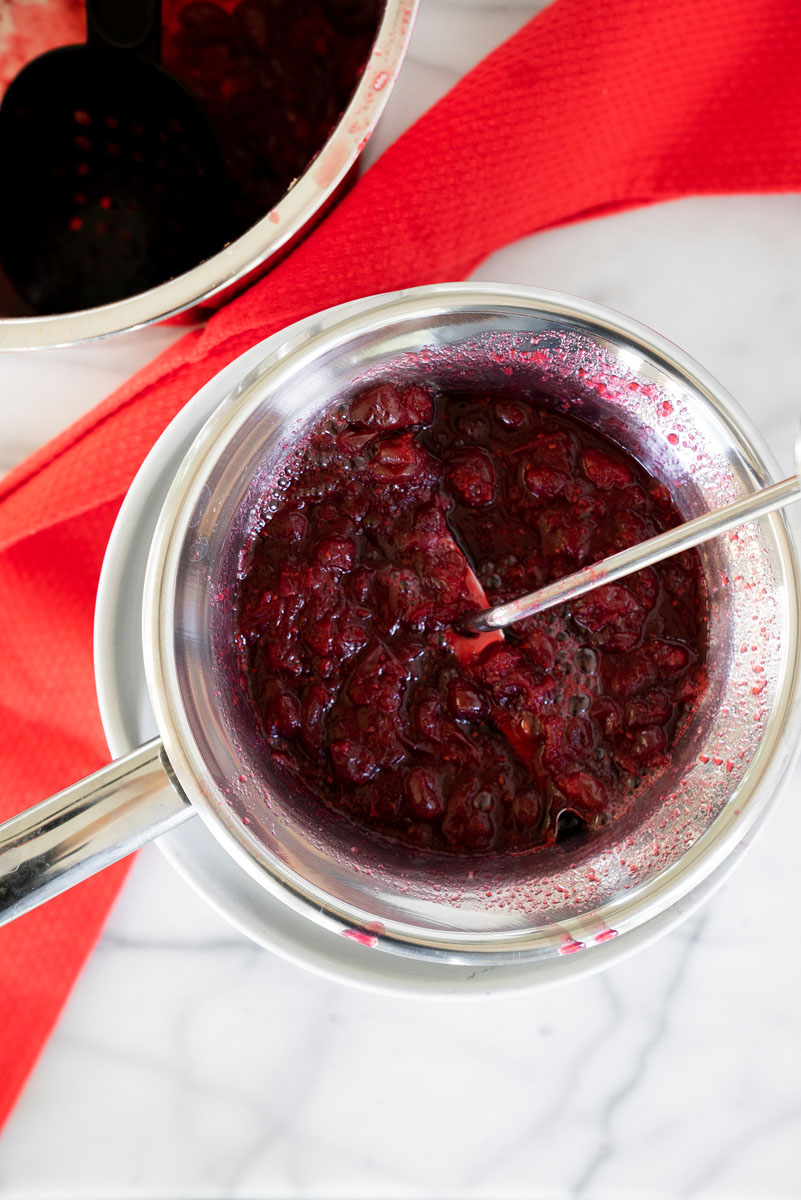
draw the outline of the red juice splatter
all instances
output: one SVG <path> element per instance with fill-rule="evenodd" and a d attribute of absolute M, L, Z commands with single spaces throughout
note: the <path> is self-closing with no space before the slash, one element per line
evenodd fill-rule
<path fill-rule="evenodd" d="M 562 955 L 567 955 L 575 953 L 586 948 L 585 943 L 567 937 L 558 948 L 558 952 Z"/>

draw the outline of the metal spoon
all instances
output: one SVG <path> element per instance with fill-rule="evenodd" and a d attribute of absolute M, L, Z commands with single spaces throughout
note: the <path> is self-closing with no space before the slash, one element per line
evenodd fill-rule
<path fill-rule="evenodd" d="M 570 600 L 693 547 L 746 522 L 758 518 L 795 501 L 801 496 L 801 441 L 797 437 L 795 446 L 796 474 L 781 482 L 743 497 L 721 508 L 713 510 L 571 574 L 543 588 L 506 603 L 492 607 L 464 618 L 462 625 L 468 632 L 486 634 Z"/>

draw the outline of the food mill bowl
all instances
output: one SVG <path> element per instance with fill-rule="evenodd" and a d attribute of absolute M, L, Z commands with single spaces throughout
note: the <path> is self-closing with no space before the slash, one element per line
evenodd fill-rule
<path fill-rule="evenodd" d="M 137 294 L 104 305 L 71 312 L 30 315 L 0 271 L 0 350 L 36 349 L 80 343 L 165 320 L 183 313 L 189 318 L 218 305 L 245 286 L 296 243 L 336 200 L 346 183 L 387 102 L 410 40 L 417 0 L 386 0 L 378 5 L 379 19 L 370 55 L 347 104 L 317 152 L 278 200 L 246 229 L 210 257 L 185 272 Z M 83 39 L 84 6 L 76 0 L 53 0 L 51 20 L 44 20 L 42 6 L 11 3 L 0 33 L 0 87 L 6 86 L 26 62 L 56 46 Z M 254 73 L 272 71 L 270 52 L 258 48 L 253 51 Z M 182 0 L 169 0 L 164 5 L 165 17 L 188 6 Z M 360 5 L 343 0 L 342 9 L 357 10 Z M 220 0 L 221 9 L 233 9 L 231 0 Z"/>

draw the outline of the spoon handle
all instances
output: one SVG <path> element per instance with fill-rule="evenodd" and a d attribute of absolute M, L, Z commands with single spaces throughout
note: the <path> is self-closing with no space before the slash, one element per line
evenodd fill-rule
<path fill-rule="evenodd" d="M 794 501 L 801 496 L 801 480 L 795 475 L 781 482 L 743 497 L 721 508 L 713 510 L 571 574 L 543 588 L 514 600 L 472 615 L 464 620 L 464 625 L 474 633 L 485 633 L 502 628 L 516 621 L 543 611 L 693 547 L 748 521 L 761 517 Z"/>

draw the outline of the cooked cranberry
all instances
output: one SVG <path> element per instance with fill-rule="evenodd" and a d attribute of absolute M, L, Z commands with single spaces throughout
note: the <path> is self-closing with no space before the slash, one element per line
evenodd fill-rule
<path fill-rule="evenodd" d="M 402 797 L 394 781 L 387 781 L 384 775 L 378 775 L 372 783 L 368 783 L 357 788 L 354 797 L 361 815 L 367 823 L 377 827 L 394 826 L 400 816 L 402 804 Z"/>
<path fill-rule="evenodd" d="M 658 674 L 651 660 L 642 647 L 627 655 L 607 654 L 602 661 L 602 677 L 611 696 L 624 699 L 635 694 L 656 681 Z"/>
<path fill-rule="evenodd" d="M 556 660 L 556 648 L 552 639 L 540 629 L 532 629 L 526 636 L 526 643 L 527 657 L 532 664 L 545 671 L 551 670 Z"/>
<path fill-rule="evenodd" d="M 573 602 L 572 616 L 575 621 L 585 628 L 597 633 L 611 623 L 625 617 L 629 617 L 639 611 L 639 602 L 633 593 L 625 586 L 612 584 L 584 594 Z"/>
<path fill-rule="evenodd" d="M 407 672 L 402 665 L 383 645 L 379 644 L 373 648 L 368 650 L 358 663 L 348 683 L 347 690 L 350 700 L 357 705 L 373 705 L 386 711 L 392 711 L 399 706 L 402 693 L 408 678 Z"/>
<path fill-rule="evenodd" d="M 582 812 L 590 814 L 602 811 L 608 805 L 609 797 L 605 789 L 598 779 L 585 771 L 578 771 L 559 779 L 560 789 L 566 797 L 571 806 Z"/>
<path fill-rule="evenodd" d="M 378 431 L 390 431 L 430 422 L 433 414 L 433 402 L 429 393 L 421 387 L 410 387 L 401 394 L 392 384 L 382 384 L 358 395 L 351 400 L 349 408 L 349 422 L 358 429 Z"/>
<path fill-rule="evenodd" d="M 384 384 L 361 393 L 351 400 L 349 408 L 349 420 L 356 428 L 386 431 L 403 427 L 407 422 L 407 413 L 397 388 L 390 384 Z"/>
<path fill-rule="evenodd" d="M 298 677 L 303 674 L 304 666 L 303 660 L 297 649 L 287 638 L 276 638 L 267 643 L 266 650 L 266 657 L 270 667 L 279 674 L 285 674 L 292 677 Z"/>
<path fill-rule="evenodd" d="M 447 520 L 441 504 L 435 503 L 421 506 L 418 517 L 415 523 L 415 528 L 436 537 L 451 536 Z"/>
<path fill-rule="evenodd" d="M 373 577 L 373 571 L 365 567 L 357 567 L 343 582 L 343 586 L 349 596 L 358 603 L 364 604 L 368 597 Z"/>
<path fill-rule="evenodd" d="M 625 488 L 625 501 L 627 508 L 637 511 L 650 512 L 650 505 L 648 496 L 643 488 L 637 484 L 632 484 Z"/>
<path fill-rule="evenodd" d="M 399 482 L 410 479 L 421 473 L 425 466 L 425 453 L 410 433 L 383 440 L 379 445 L 373 458 L 369 464 L 369 469 L 374 478 L 381 481 Z"/>
<path fill-rule="evenodd" d="M 396 641 L 393 646 L 396 658 L 402 664 L 409 666 L 426 654 L 427 650 L 427 646 L 425 642 L 409 637 L 404 637 L 403 640 Z"/>
<path fill-rule="evenodd" d="M 388 619 L 382 622 L 382 626 L 393 633 L 399 621 L 411 626 L 421 623 L 433 607 L 433 602 L 427 599 L 421 579 L 416 572 L 407 567 L 388 565 L 377 570 L 371 582 L 370 596 L 376 610 L 381 615 L 385 614 Z"/>
<path fill-rule="evenodd" d="M 443 801 L 436 777 L 432 771 L 425 767 L 414 767 L 409 771 L 404 784 L 404 793 L 409 811 L 414 818 L 421 820 L 435 820 L 441 817 L 445 811 Z"/>
<path fill-rule="evenodd" d="M 545 509 L 541 514 L 537 523 L 543 549 L 547 555 L 554 556 L 562 555 L 580 564 L 588 556 L 592 541 L 592 525 L 585 514 L 572 508 Z"/>
<path fill-rule="evenodd" d="M 408 387 L 403 393 L 402 400 L 409 424 L 427 424 L 431 422 L 433 415 L 433 402 L 431 394 L 424 388 L 417 386 Z"/>
<path fill-rule="evenodd" d="M 597 449 L 587 449 L 582 452 L 581 459 L 581 464 L 585 474 L 591 482 L 602 489 L 621 488 L 632 482 L 634 476 L 631 467 L 623 460 L 604 451 Z"/>
<path fill-rule="evenodd" d="M 555 771 L 574 761 L 574 755 L 569 745 L 567 737 L 567 719 L 562 716 L 551 716 L 541 721 L 542 743 L 541 755 L 543 763 Z"/>
<path fill-rule="evenodd" d="M 304 628 L 302 639 L 306 646 L 316 654 L 322 656 L 330 654 L 334 642 L 335 626 L 335 617 L 331 614 L 321 615 L 312 615 Z"/>
<path fill-rule="evenodd" d="M 491 845 L 494 834 L 494 824 L 491 812 L 487 810 L 488 793 L 484 792 L 477 792 L 472 784 L 457 788 L 448 799 L 447 811 L 442 824 L 442 831 L 453 849 L 472 851 L 486 849 Z"/>
<path fill-rule="evenodd" d="M 551 677 L 541 681 L 529 670 L 524 665 L 520 668 L 511 671 L 492 685 L 491 690 L 494 697 L 499 700 L 518 700 L 520 705 L 536 713 L 554 697 L 555 682 Z"/>
<path fill-rule="evenodd" d="M 618 737 L 613 752 L 616 761 L 633 775 L 638 775 L 655 765 L 663 765 L 666 760 L 663 753 L 667 745 L 667 737 L 663 729 L 658 727 L 651 727 Z"/>
<path fill-rule="evenodd" d="M 447 484 L 461 503 L 471 508 L 487 506 L 492 503 L 495 493 L 495 469 L 489 453 L 482 449 L 472 449 L 456 452 L 450 457 L 446 471 Z"/>
<path fill-rule="evenodd" d="M 521 454 L 525 453 L 527 461 L 535 464 L 559 470 L 568 473 L 572 472 L 576 449 L 576 442 L 574 436 L 566 430 L 552 428 L 526 441 L 519 449 Z"/>
<path fill-rule="evenodd" d="M 304 694 L 301 705 L 301 740 L 308 754 L 314 759 L 318 759 L 322 754 L 325 742 L 325 731 L 324 722 L 326 713 L 333 703 L 334 699 L 330 692 L 320 684 L 311 684 Z"/>
<path fill-rule="evenodd" d="M 445 728 L 439 694 L 433 689 L 426 689 L 417 696 L 412 708 L 412 718 L 414 726 L 421 737 L 437 742 L 444 740 Z"/>
<path fill-rule="evenodd" d="M 269 734 L 286 739 L 293 737 L 300 727 L 300 703 L 295 695 L 276 688 L 266 702 L 262 712 L 265 728 Z"/>
<path fill-rule="evenodd" d="M 421 573 L 423 581 L 437 599 L 441 606 L 461 599 L 465 599 L 469 591 L 469 585 L 466 578 L 467 572 L 463 557 L 455 547 L 448 547 L 433 554 L 427 560 L 423 560 Z"/>
<path fill-rule="evenodd" d="M 456 430 L 461 437 L 472 442 L 485 442 L 490 430 L 490 425 L 487 417 L 482 414 L 469 414 L 459 418 L 456 423 Z"/>
<path fill-rule="evenodd" d="M 563 492 L 570 481 L 570 477 L 566 472 L 546 466 L 539 466 L 532 464 L 526 464 L 523 469 L 523 476 L 527 489 L 539 500 L 551 500 Z"/>
<path fill-rule="evenodd" d="M 396 711 L 390 710 L 370 709 L 363 707 L 348 710 L 338 706 L 332 714 L 331 738 L 344 737 L 351 737 L 369 747 L 379 766 L 389 768 L 401 764 L 405 756 L 405 750 L 399 735 L 405 732 L 404 723 Z"/>
<path fill-rule="evenodd" d="M 286 598 L 305 596 L 312 588 L 312 573 L 307 565 L 288 559 L 282 563 L 279 569 L 276 590 L 279 596 Z"/>
<path fill-rule="evenodd" d="M 544 814 L 544 802 L 541 794 L 533 789 L 515 795 L 512 805 L 512 814 L 518 826 L 525 831 L 529 831 L 539 826 Z"/>
<path fill-rule="evenodd" d="M 486 700 L 474 686 L 462 678 L 454 678 L 448 682 L 446 690 L 446 702 L 448 710 L 454 717 L 464 720 L 480 720 L 488 714 L 488 706 Z"/>
<path fill-rule="evenodd" d="M 591 716 L 597 728 L 604 734 L 608 735 L 618 730 L 622 723 L 622 714 L 620 706 L 610 697 L 601 697 L 595 701 L 591 709 Z"/>
<path fill-rule="evenodd" d="M 357 611 L 349 610 L 339 619 L 335 627 L 330 652 L 337 656 L 341 665 L 346 662 L 366 646 L 368 639 L 364 618 Z"/>
<path fill-rule="evenodd" d="M 521 652 L 505 642 L 500 642 L 495 644 L 482 654 L 480 661 L 474 666 L 474 673 L 484 684 L 491 687 L 499 683 L 521 666 L 522 658 Z"/>
<path fill-rule="evenodd" d="M 323 566 L 342 572 L 350 571 L 354 566 L 356 561 L 356 546 L 353 540 L 347 537 L 330 536 L 320 539 L 313 548 L 312 553 L 315 562 Z"/>
<path fill-rule="evenodd" d="M 567 744 L 573 752 L 582 757 L 587 757 L 595 746 L 594 728 L 591 720 L 583 716 L 573 716 L 565 722 L 565 735 Z"/>
<path fill-rule="evenodd" d="M 697 556 L 686 554 L 588 594 L 560 610 L 521 623 L 507 635 L 464 655 L 451 627 L 480 602 L 480 589 L 471 584 L 465 554 L 493 599 L 507 599 L 678 521 L 678 514 L 634 460 L 571 417 L 550 414 L 520 399 L 437 396 L 427 389 L 377 383 L 312 431 L 306 452 L 293 458 L 277 510 L 263 513 L 263 528 L 244 557 L 236 609 L 241 671 L 273 753 L 326 801 L 362 824 L 415 847 L 464 854 L 534 847 L 590 833 L 609 817 L 611 799 L 665 769 L 669 749 L 704 690 L 704 592 Z"/>
<path fill-rule="evenodd" d="M 363 783 L 370 779 L 376 774 L 378 767 L 374 756 L 366 747 L 350 741 L 343 740 L 330 743 L 330 751 L 334 772 L 337 777 L 347 782 L 356 783 Z"/>
<path fill-rule="evenodd" d="M 663 729 L 649 728 L 636 732 L 632 740 L 633 751 L 639 756 L 643 756 L 662 751 L 666 748 L 667 738 Z"/>
<path fill-rule="evenodd" d="M 660 639 L 652 639 L 647 644 L 647 650 L 652 661 L 660 674 L 664 673 L 668 675 L 677 673 L 682 670 L 689 664 L 690 654 L 686 646 L 680 645 Z"/>
<path fill-rule="evenodd" d="M 526 421 L 526 412 L 521 406 L 507 401 L 500 401 L 495 403 L 493 410 L 495 416 L 499 423 L 509 429 L 517 429 Z"/>
<path fill-rule="evenodd" d="M 376 439 L 377 435 L 375 432 L 361 432 L 348 429 L 340 434 L 338 440 L 338 447 L 344 454 L 357 456 L 363 454 L 366 448 Z"/>
<path fill-rule="evenodd" d="M 674 705 L 671 696 L 664 690 L 654 689 L 643 695 L 634 698 L 626 704 L 624 717 L 625 725 L 631 729 L 668 724 L 673 714 Z"/>
<path fill-rule="evenodd" d="M 639 606 L 646 614 L 654 608 L 658 601 L 660 590 L 660 581 L 655 569 L 651 568 L 645 568 L 630 576 L 627 580 L 627 587 L 636 596 Z"/>
<path fill-rule="evenodd" d="M 306 531 L 308 523 L 306 517 L 300 511 L 288 510 L 276 515 L 269 524 L 269 536 L 282 538 L 291 544 L 302 541 Z"/>
<path fill-rule="evenodd" d="M 670 560 L 661 565 L 662 585 L 668 592 L 677 597 L 683 596 L 694 587 L 693 576 L 672 560 Z"/>

